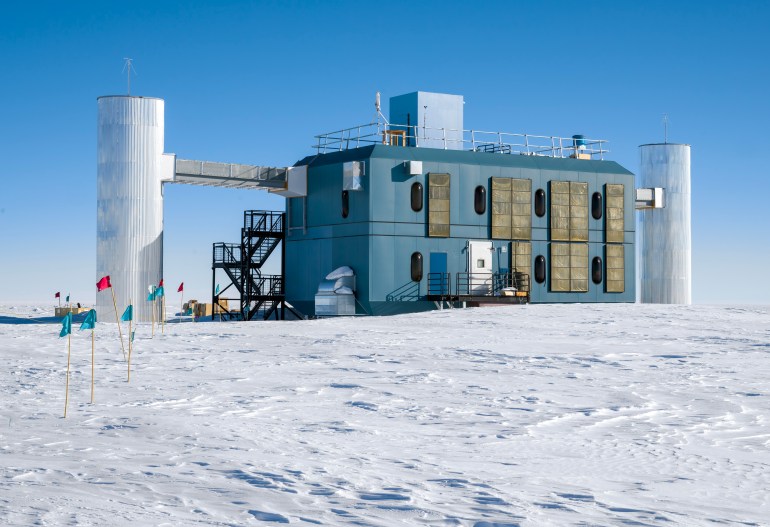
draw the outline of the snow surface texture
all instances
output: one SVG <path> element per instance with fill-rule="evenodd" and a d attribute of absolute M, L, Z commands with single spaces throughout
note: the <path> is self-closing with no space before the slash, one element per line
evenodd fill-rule
<path fill-rule="evenodd" d="M 242 525 L 303 524 L 382 526 L 405 525 L 521 526 L 564 525 L 770 525 L 770 308 L 630 305 L 537 305 L 442 311 L 386 318 L 346 318 L 300 322 L 171 324 L 151 341 L 149 325 L 138 328 L 130 385 L 114 325 L 97 325 L 96 403 L 90 405 L 90 332 L 74 332 L 68 419 L 63 419 L 66 339 L 58 339 L 59 325 L 20 323 L 53 314 L 28 307 L 0 308 L 0 525 Z"/>

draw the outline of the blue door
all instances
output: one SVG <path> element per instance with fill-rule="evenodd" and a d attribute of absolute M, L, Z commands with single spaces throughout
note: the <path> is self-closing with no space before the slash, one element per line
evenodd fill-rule
<path fill-rule="evenodd" d="M 449 278 L 447 272 L 447 253 L 436 253 L 430 252 L 428 291 L 428 295 L 449 295 Z"/>

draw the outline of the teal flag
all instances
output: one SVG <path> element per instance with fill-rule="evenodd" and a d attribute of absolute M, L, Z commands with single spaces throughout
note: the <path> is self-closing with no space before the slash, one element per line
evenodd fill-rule
<path fill-rule="evenodd" d="M 62 328 L 59 336 L 62 337 L 71 334 L 72 316 L 71 311 L 65 315 L 62 321 Z"/>
<path fill-rule="evenodd" d="M 133 317 L 133 306 L 129 304 L 121 317 L 121 321 L 132 321 Z"/>
<path fill-rule="evenodd" d="M 78 330 L 91 329 L 95 329 L 95 323 L 97 322 L 97 318 L 95 309 L 91 309 L 88 313 L 85 319 Z"/>
<path fill-rule="evenodd" d="M 215 296 L 219 294 L 220 288 L 219 284 L 217 284 L 215 290 Z"/>
<path fill-rule="evenodd" d="M 66 302 L 69 302 L 70 301 L 70 297 L 69 293 L 66 297 Z"/>
<path fill-rule="evenodd" d="M 155 298 L 153 293 L 152 292 L 148 294 L 147 301 L 150 302 L 154 300 Z"/>
<path fill-rule="evenodd" d="M 162 285 L 155 290 L 155 297 L 158 298 L 163 297 L 164 295 L 164 288 Z"/>

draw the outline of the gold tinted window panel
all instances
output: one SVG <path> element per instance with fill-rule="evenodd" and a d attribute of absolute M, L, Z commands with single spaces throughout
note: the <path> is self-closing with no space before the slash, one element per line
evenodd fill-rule
<path fill-rule="evenodd" d="M 551 181 L 549 185 L 550 195 L 550 221 L 551 239 L 561 241 L 569 241 L 570 237 L 570 187 L 569 182 L 559 181 Z"/>
<path fill-rule="evenodd" d="M 516 239 L 527 240 L 531 239 L 532 211 L 531 198 L 531 179 L 492 178 L 492 239 Z"/>
<path fill-rule="evenodd" d="M 437 173 L 428 173 L 428 236 L 433 237 L 449 237 L 450 233 L 450 178 L 449 174 Z"/>
<path fill-rule="evenodd" d="M 625 280 L 625 270 L 624 245 L 607 244 L 606 249 L 606 280 L 605 282 L 606 292 L 615 293 L 620 293 L 624 292 Z"/>
<path fill-rule="evenodd" d="M 511 242 L 511 267 L 513 272 L 520 272 L 528 274 L 531 274 L 531 242 Z"/>
<path fill-rule="evenodd" d="M 569 292 L 570 288 L 570 255 L 568 243 L 550 243 L 550 266 L 551 288 L 551 292 Z"/>
<path fill-rule="evenodd" d="M 588 241 L 588 215 L 589 211 L 588 194 L 588 183 L 582 182 L 569 182 L 570 199 L 570 214 L 569 239 L 572 241 Z"/>
<path fill-rule="evenodd" d="M 624 243 L 624 184 L 605 184 L 606 203 L 605 238 L 608 243 Z"/>

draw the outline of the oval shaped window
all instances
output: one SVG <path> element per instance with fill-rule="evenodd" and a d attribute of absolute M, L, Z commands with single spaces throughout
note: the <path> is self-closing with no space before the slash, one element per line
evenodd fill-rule
<path fill-rule="evenodd" d="M 535 260 L 535 279 L 537 283 L 543 283 L 546 278 L 546 270 L 545 259 L 543 255 L 538 255 Z"/>
<path fill-rule="evenodd" d="M 413 211 L 418 212 L 422 210 L 423 206 L 423 185 L 418 182 L 414 182 L 411 187 L 411 194 L 410 198 L 411 203 L 411 207 Z"/>
<path fill-rule="evenodd" d="M 592 217 L 597 220 L 602 219 L 603 209 L 603 201 L 602 194 L 596 191 L 592 196 L 592 203 L 591 207 L 592 211 Z"/>
<path fill-rule="evenodd" d="M 593 283 L 598 284 L 602 283 L 603 275 L 603 263 L 601 257 L 593 257 L 592 264 L 592 279 Z"/>
<path fill-rule="evenodd" d="M 546 198 L 544 189 L 538 189 L 535 193 L 535 214 L 539 217 L 543 217 L 546 212 Z"/>
<path fill-rule="evenodd" d="M 416 282 L 421 282 L 423 275 L 423 255 L 419 252 L 414 252 L 411 256 L 411 279 Z"/>
<path fill-rule="evenodd" d="M 345 190 L 343 191 L 342 192 L 342 216 L 343 218 L 347 218 L 349 214 L 349 191 Z"/>
<path fill-rule="evenodd" d="M 474 209 L 476 213 L 480 215 L 486 213 L 486 205 L 487 201 L 486 196 L 486 190 L 484 186 L 476 186 L 474 194 Z"/>

